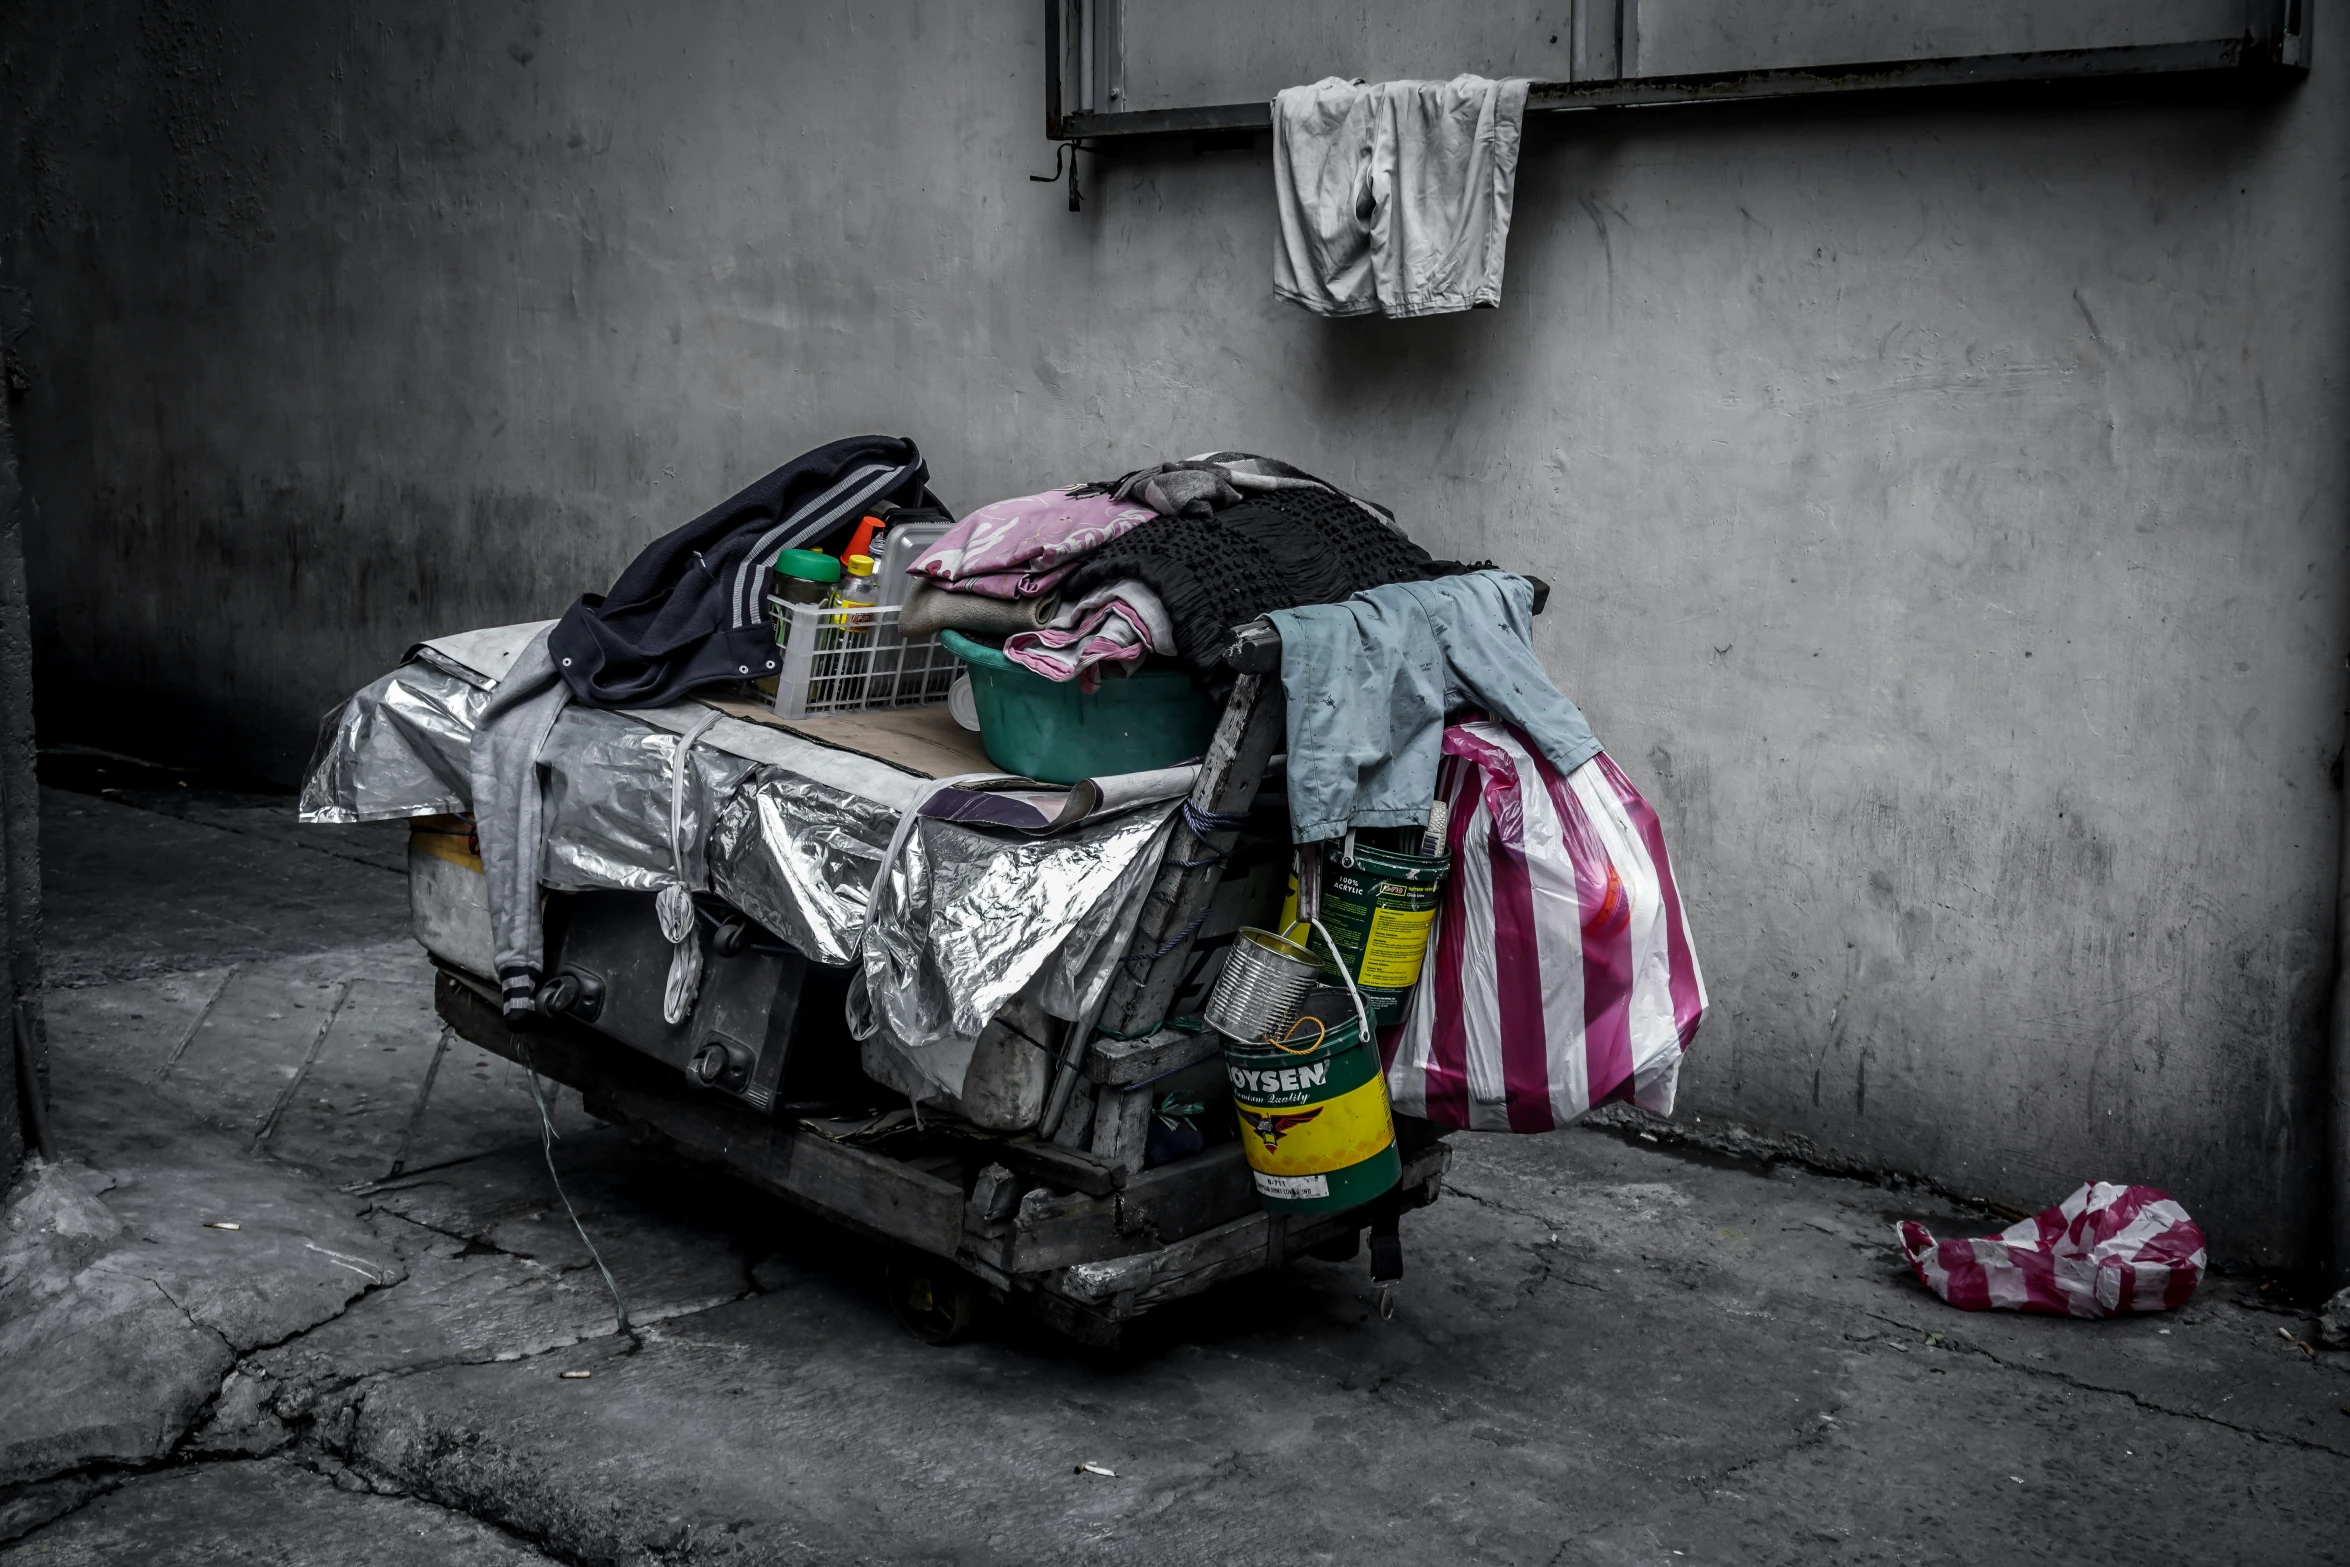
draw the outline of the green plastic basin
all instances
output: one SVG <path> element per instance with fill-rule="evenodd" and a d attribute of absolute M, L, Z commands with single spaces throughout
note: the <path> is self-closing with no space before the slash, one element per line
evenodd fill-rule
<path fill-rule="evenodd" d="M 1000 650 L 949 629 L 940 633 L 942 644 L 968 666 L 983 746 L 991 761 L 1008 772 L 1050 783 L 1073 784 L 1085 778 L 1171 766 L 1204 755 L 1220 715 L 1214 703 L 1197 688 L 1187 670 L 1171 665 L 1148 665 L 1132 675 L 1105 674 L 1094 694 L 1081 693 L 1076 682 L 1053 682 L 1011 661 Z"/>

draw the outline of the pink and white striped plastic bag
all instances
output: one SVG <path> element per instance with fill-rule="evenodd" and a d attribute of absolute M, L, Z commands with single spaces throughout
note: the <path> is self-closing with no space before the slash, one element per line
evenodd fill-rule
<path fill-rule="evenodd" d="M 1430 937 L 1426 964 L 1401 1024 L 1386 1037 L 1389 1093 L 1396 1110 L 1459 1129 L 1538 1133 L 1568 1124 L 1595 1106 L 1624 1098 L 1660 1116 L 1671 1112 L 1680 1061 L 1705 1012 L 1706 995 L 1656 814 L 1604 752 L 1564 776 L 1506 724 L 1480 721 L 1448 727 L 1443 739 L 1449 846 L 1454 860 Z"/>
<path fill-rule="evenodd" d="M 2179 1204 L 2155 1188 L 2098 1182 L 2085 1185 L 2065 1200 L 1988 1238 L 1936 1241 L 1920 1223 L 1905 1220 L 1896 1227 L 1899 1245 L 1922 1284 L 1947 1302 L 1966 1310 L 2006 1309 L 2098 1319 L 2123 1312 L 2175 1309 L 2190 1298 L 2206 1266 L 2204 1234 Z"/>

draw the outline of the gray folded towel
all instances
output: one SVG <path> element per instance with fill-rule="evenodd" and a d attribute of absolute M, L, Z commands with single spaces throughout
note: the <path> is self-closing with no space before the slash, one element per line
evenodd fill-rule
<path fill-rule="evenodd" d="M 1024 631 L 1035 631 L 1050 621 L 1059 600 L 1054 594 L 1026 600 L 1008 600 L 952 590 L 924 576 L 911 583 L 900 611 L 899 632 L 906 639 L 917 640 L 934 636 L 942 629 L 998 638 Z"/>

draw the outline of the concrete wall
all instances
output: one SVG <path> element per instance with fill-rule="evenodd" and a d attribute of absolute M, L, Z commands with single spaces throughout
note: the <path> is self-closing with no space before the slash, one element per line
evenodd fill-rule
<path fill-rule="evenodd" d="M 40 817 L 31 686 L 32 637 L 22 539 L 29 508 L 17 468 L 9 395 L 8 354 L 0 343 L 0 973 L 0 1057 L 6 1057 L 6 1070 L 0 1072 L 0 1195 L 10 1189 L 26 1150 L 40 1151 L 41 1134 L 47 1129 L 47 1058 L 41 990 L 41 936 Z M 14 1025 L 19 1008 L 26 1024 L 20 1032 Z"/>
<path fill-rule="evenodd" d="M 136 718 L 137 740 L 291 776 L 321 712 L 424 634 L 556 612 L 666 528 L 816 440 L 869 428 L 914 434 L 960 505 L 1222 444 L 1280 454 L 1385 500 L 1439 554 L 1489 555 L 1558 584 L 1540 651 L 1668 821 L 1716 1004 L 1691 1063 L 1684 1113 L 1737 1118 L 2023 1204 L 2096 1176 L 2169 1186 L 2234 1258 L 2292 1261 L 2314 1244 L 2344 693 L 2345 67 L 2337 50 L 2288 98 L 2227 106 L 1664 112 L 1537 127 L 1528 138 L 1503 311 L 1413 323 L 1321 323 L 1270 296 L 1270 179 L 1264 152 L 1087 159 L 1087 211 L 1024 176 L 1047 168 L 1036 4 L 801 3 L 136 6 L 120 0 L 3 22 L 9 201 L 0 277 L 30 299 L 20 434 L 41 521 L 29 547 L 51 724 Z"/>

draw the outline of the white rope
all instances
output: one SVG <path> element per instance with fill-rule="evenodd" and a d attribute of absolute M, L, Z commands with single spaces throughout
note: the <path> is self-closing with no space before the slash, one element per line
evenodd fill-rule
<path fill-rule="evenodd" d="M 706 711 L 676 743 L 672 769 L 669 834 L 675 880 L 658 893 L 656 907 L 662 934 L 672 945 L 672 958 L 664 989 L 664 1019 L 672 1028 L 685 1022 L 692 1012 L 703 968 L 695 907 L 690 890 L 684 838 L 684 804 L 693 746 L 722 715 L 714 709 Z"/>

